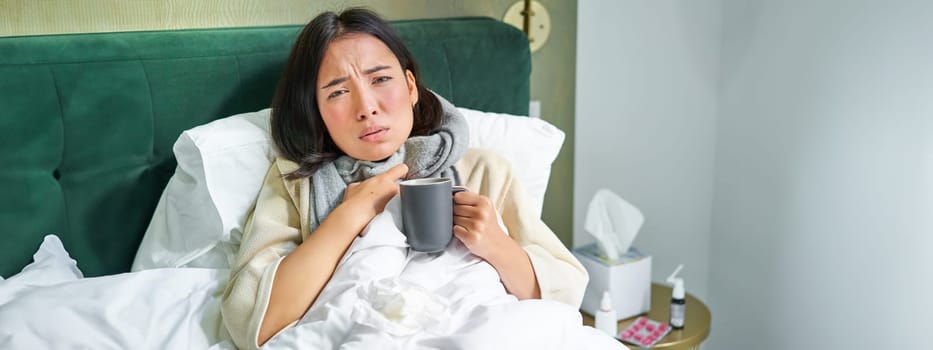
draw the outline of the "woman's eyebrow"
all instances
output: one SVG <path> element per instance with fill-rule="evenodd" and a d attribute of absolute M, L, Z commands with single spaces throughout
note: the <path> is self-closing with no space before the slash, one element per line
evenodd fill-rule
<path fill-rule="evenodd" d="M 386 65 L 380 65 L 375 67 L 367 69 L 364 72 L 364 74 L 368 75 L 379 71 L 392 68 Z"/>
<path fill-rule="evenodd" d="M 348 77 L 340 77 L 332 80 L 322 87 L 320 88 L 323 90 L 348 80 Z M 363 74 L 367 75 L 383 70 L 392 68 L 390 66 L 384 65 L 381 65 L 364 70 Z"/>

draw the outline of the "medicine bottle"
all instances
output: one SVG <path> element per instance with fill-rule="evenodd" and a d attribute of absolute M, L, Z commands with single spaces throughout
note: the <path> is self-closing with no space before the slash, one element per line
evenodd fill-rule
<path fill-rule="evenodd" d="M 673 288 L 670 309 L 669 323 L 673 329 L 681 329 L 684 327 L 686 302 L 685 298 L 684 283 L 683 279 L 676 276 L 684 266 L 682 264 L 677 267 L 672 275 L 668 277 L 667 282 L 673 284 Z"/>
<path fill-rule="evenodd" d="M 610 295 L 608 291 L 604 291 L 600 304 L 600 307 L 595 316 L 595 328 L 603 331 L 611 336 L 616 337 L 618 332 L 617 325 L 618 325 L 615 311 L 612 307 Z"/>

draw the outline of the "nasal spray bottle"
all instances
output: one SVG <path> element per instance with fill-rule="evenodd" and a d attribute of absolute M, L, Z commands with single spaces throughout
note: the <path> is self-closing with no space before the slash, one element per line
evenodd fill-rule
<path fill-rule="evenodd" d="M 667 279 L 668 283 L 672 284 L 673 288 L 670 309 L 670 316 L 669 323 L 673 329 L 681 329 L 684 327 L 685 317 L 685 310 L 686 306 L 685 299 L 684 282 L 682 278 L 676 277 L 683 267 L 681 263 Z"/>
<path fill-rule="evenodd" d="M 595 319 L 595 328 L 604 332 L 613 337 L 616 337 L 618 332 L 616 313 L 612 306 L 610 295 L 608 291 L 604 291 L 601 301 L 599 310 L 596 312 Z"/>

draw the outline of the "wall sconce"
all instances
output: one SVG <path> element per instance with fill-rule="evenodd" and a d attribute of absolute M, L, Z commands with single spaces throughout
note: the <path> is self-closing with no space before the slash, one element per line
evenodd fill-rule
<path fill-rule="evenodd" d="M 549 35 L 551 24 L 550 16 L 544 6 L 537 1 L 529 0 L 523 0 L 515 3 L 507 10 L 502 20 L 524 31 L 529 39 L 530 49 L 533 53 L 542 47 L 547 40 Z"/>

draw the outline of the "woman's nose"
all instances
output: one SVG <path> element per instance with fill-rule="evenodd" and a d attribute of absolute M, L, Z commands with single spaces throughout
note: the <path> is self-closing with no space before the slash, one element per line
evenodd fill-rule
<path fill-rule="evenodd" d="M 356 101 L 357 110 L 356 114 L 358 120 L 363 120 L 369 117 L 373 116 L 377 114 L 377 109 L 376 102 L 373 95 L 368 91 L 359 91 L 355 96 L 357 97 Z"/>

